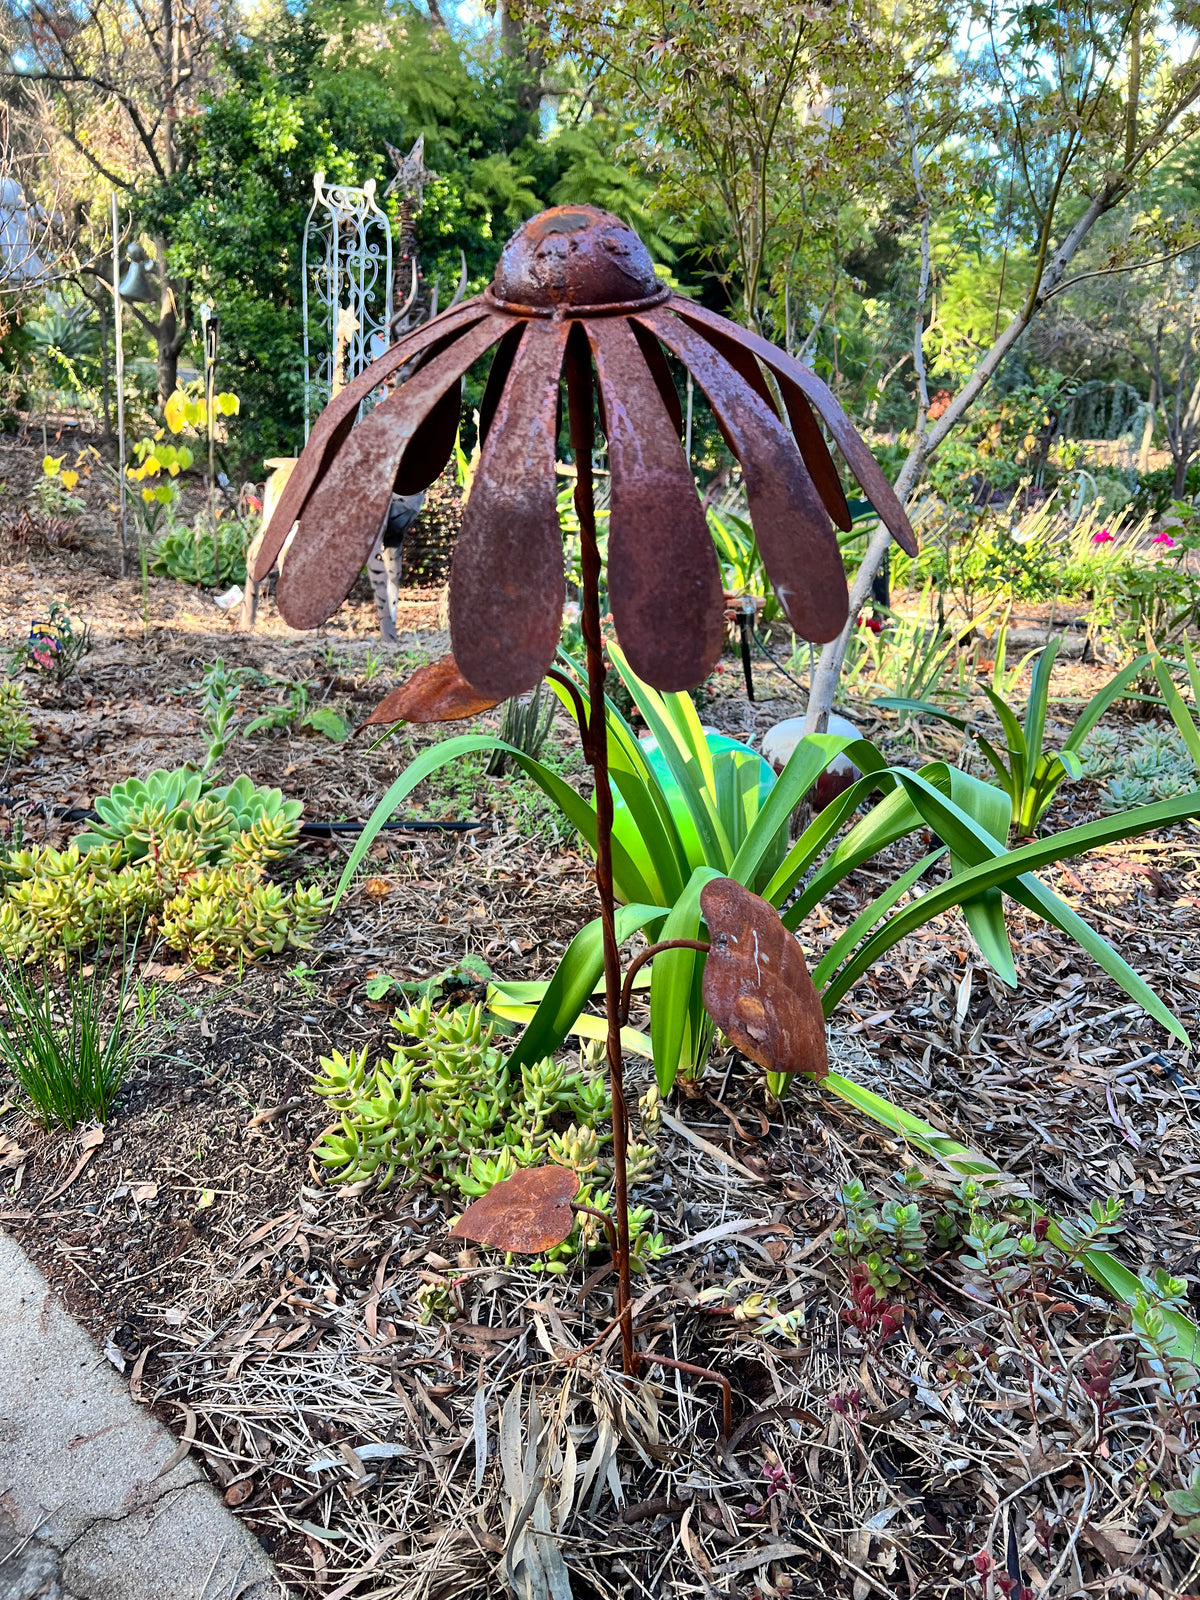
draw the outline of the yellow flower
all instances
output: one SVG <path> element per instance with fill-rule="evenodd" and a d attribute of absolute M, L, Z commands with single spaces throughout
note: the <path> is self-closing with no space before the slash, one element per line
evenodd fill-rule
<path fill-rule="evenodd" d="M 156 499 L 156 494 L 153 489 L 143 488 L 141 494 L 143 501 L 148 504 L 152 503 Z"/>
<path fill-rule="evenodd" d="M 79 481 L 79 475 L 76 471 L 70 470 L 65 470 L 61 472 L 60 481 L 67 490 L 73 489 Z"/>
<path fill-rule="evenodd" d="M 57 458 L 46 455 L 43 459 L 42 466 L 43 472 L 46 476 L 51 477 L 58 475 L 65 456 Z"/>

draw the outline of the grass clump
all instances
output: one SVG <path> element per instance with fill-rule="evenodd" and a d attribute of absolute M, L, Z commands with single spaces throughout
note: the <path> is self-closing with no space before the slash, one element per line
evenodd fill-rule
<path fill-rule="evenodd" d="M 153 1015 L 155 995 L 140 984 L 133 986 L 125 968 L 116 1002 L 107 1017 L 103 997 L 108 972 L 97 965 L 87 977 L 76 965 L 67 969 L 64 982 L 55 990 L 44 967 L 38 977 L 7 959 L 0 964 L 0 1007 L 5 1015 L 0 1030 L 0 1061 L 17 1086 L 27 1112 L 47 1129 L 56 1126 L 70 1128 L 85 1120 L 106 1121 L 123 1080 L 136 1060 L 147 1053 L 146 1028 Z"/>

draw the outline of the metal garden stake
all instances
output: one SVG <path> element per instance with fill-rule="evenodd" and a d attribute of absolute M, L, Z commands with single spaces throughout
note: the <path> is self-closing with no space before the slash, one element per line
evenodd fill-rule
<path fill-rule="evenodd" d="M 613 798 L 609 785 L 592 462 L 597 421 L 606 441 L 611 484 L 607 579 L 616 634 L 635 673 L 662 692 L 695 688 L 715 666 L 724 640 L 724 603 L 717 557 L 682 441 L 684 418 L 667 354 L 675 358 L 704 393 L 742 472 L 750 513 L 768 574 L 797 635 L 821 643 L 839 635 L 848 611 L 847 587 L 833 524 L 849 529 L 850 511 L 813 407 L 885 524 L 905 550 L 916 553 L 912 530 L 887 480 L 833 395 L 817 376 L 770 342 L 688 301 L 660 281 L 639 236 L 614 216 L 584 205 L 553 208 L 521 226 L 503 250 L 490 288 L 407 335 L 337 395 L 317 421 L 263 538 L 253 576 L 265 576 L 298 520 L 276 597 L 285 619 L 299 629 L 320 625 L 346 597 L 374 543 L 393 494 L 427 488 L 443 470 L 457 436 L 462 376 L 495 347 L 480 410 L 481 453 L 450 573 L 451 661 L 425 668 L 400 692 L 409 720 L 450 720 L 533 689 L 552 668 L 566 595 L 555 477 L 563 379 L 582 548 L 582 618 L 590 706 L 577 705 L 584 748 L 595 777 L 597 889 L 602 916 L 608 1065 L 613 1100 L 617 1297 L 625 1370 L 634 1371 L 625 1155 L 628 1131 L 620 1038 L 621 980 L 612 871 Z M 404 380 L 356 425 L 359 403 L 403 368 Z M 394 720 L 385 701 L 372 721 Z"/>

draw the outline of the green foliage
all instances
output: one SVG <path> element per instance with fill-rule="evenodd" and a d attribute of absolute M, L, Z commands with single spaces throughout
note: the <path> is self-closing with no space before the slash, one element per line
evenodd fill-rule
<path fill-rule="evenodd" d="M 889 1200 L 876 1210 L 862 1182 L 854 1179 L 836 1194 L 845 1216 L 844 1226 L 835 1230 L 832 1239 L 833 1253 L 859 1261 L 865 1270 L 870 1286 L 880 1300 L 904 1284 L 906 1277 L 918 1275 L 925 1265 L 927 1238 L 918 1203 Z"/>
<path fill-rule="evenodd" d="M 196 517 L 193 529 L 168 516 L 167 525 L 150 550 L 150 572 L 202 587 L 214 587 L 220 584 L 244 584 L 246 580 L 245 551 L 257 530 L 258 518 L 221 517 L 214 526 L 206 515 Z"/>
<path fill-rule="evenodd" d="M 547 1059 L 515 1067 L 492 1042 L 496 1025 L 484 1022 L 479 1005 L 437 1011 L 427 998 L 392 1021 L 400 1037 L 389 1058 L 369 1069 L 367 1048 L 320 1059 L 321 1073 L 312 1085 L 339 1117 L 317 1146 L 317 1155 L 333 1182 L 373 1183 L 385 1191 L 400 1173 L 402 1183 L 427 1180 L 470 1201 L 523 1168 L 549 1161 L 572 1169 L 580 1181 L 579 1201 L 607 1212 L 612 1207 L 607 1188 L 612 1169 L 604 1154 L 612 1136 L 599 1125 L 612 1114 L 604 1079 Z M 584 1216 L 568 1239 L 535 1265 L 535 1270 L 563 1273 L 570 1258 L 603 1242 L 598 1221 Z M 648 1233 L 650 1214 L 639 1207 L 631 1216 L 635 1264 L 640 1268 L 663 1249 L 660 1237 Z M 633 1145 L 631 1182 L 648 1173 L 654 1155 L 648 1146 Z"/>
<path fill-rule="evenodd" d="M 1169 1490 L 1164 1495 L 1165 1502 L 1178 1519 L 1172 1531 L 1179 1538 L 1200 1538 L 1200 1468 L 1195 1468 L 1187 1486 L 1183 1489 Z"/>
<path fill-rule="evenodd" d="M 155 993 L 132 981 L 130 967 L 123 967 L 114 1005 L 105 1006 L 108 970 L 97 963 L 88 978 L 74 965 L 68 966 L 63 983 L 54 988 L 44 967 L 38 979 L 6 958 L 0 960 L 0 1007 L 5 1015 L 0 1032 L 0 1062 L 25 1098 L 27 1111 L 46 1128 L 60 1126 L 70 1128 L 85 1120 L 106 1121 L 120 1087 L 133 1062 L 148 1052 L 146 1030 L 154 1015 Z"/>
<path fill-rule="evenodd" d="M 34 744 L 33 727 L 22 686 L 16 682 L 0 680 L 0 754 L 11 757 L 23 754 Z"/>
<path fill-rule="evenodd" d="M 238 445 L 251 458 L 291 453 L 302 438 L 303 373 L 300 248 L 316 170 L 332 181 L 359 185 L 374 177 L 397 238 L 401 223 L 396 198 L 382 194 L 394 172 L 385 152 L 388 144 L 406 152 L 423 135 L 425 165 L 433 174 L 414 224 L 426 287 L 439 281 L 443 307 L 460 277 L 460 250 L 467 265 L 468 294 L 483 288 L 509 231 L 547 204 L 587 198 L 635 221 L 659 259 L 669 260 L 668 226 L 647 228 L 642 205 L 651 181 L 616 153 L 627 129 L 609 116 L 583 114 L 562 129 L 544 128 L 529 78 L 543 69 L 497 47 L 495 35 L 437 27 L 415 5 L 353 4 L 273 8 L 239 31 L 212 81 L 203 115 L 181 122 L 178 172 L 143 192 L 141 220 L 150 232 L 166 234 L 172 271 L 183 280 L 204 283 L 221 311 L 221 367 L 241 396 L 248 419 L 239 430 Z M 481 391 L 474 378 L 468 383 L 468 416 Z M 310 332 L 319 344 L 323 333 L 315 318 Z"/>
<path fill-rule="evenodd" d="M 280 704 L 253 718 L 242 730 L 243 737 L 250 738 L 260 734 L 292 732 L 297 729 L 312 729 L 334 742 L 343 743 L 351 736 L 352 728 L 334 708 L 324 705 L 312 706 L 310 693 L 306 683 L 288 680 L 281 682 L 285 697 Z"/>
<path fill-rule="evenodd" d="M 1185 636 L 1200 627 L 1200 575 L 1168 555 L 1149 563 L 1129 558 L 1113 568 L 1098 599 L 1097 614 L 1103 626 L 1111 630 L 1121 648 L 1127 653 L 1139 650 L 1148 636 L 1162 649 L 1179 648 Z"/>
<path fill-rule="evenodd" d="M 867 684 L 884 689 L 889 697 L 901 700 L 927 700 L 940 693 L 959 700 L 967 695 L 976 652 L 962 649 L 956 634 L 950 629 L 919 620 L 927 612 L 928 584 L 921 598 L 917 619 L 906 619 L 882 608 L 876 608 L 875 627 L 864 617 L 854 637 L 854 659 L 848 659 L 845 681 L 847 693 L 863 693 Z M 876 704 L 890 703 L 879 699 Z"/>
<path fill-rule="evenodd" d="M 555 703 L 553 697 L 546 694 L 544 683 L 539 683 L 532 694 L 523 699 L 511 699 L 505 703 L 501 737 L 504 742 L 534 758 L 540 758 L 552 725 Z M 490 777 L 502 777 L 507 769 L 507 755 L 502 751 L 497 751 L 489 758 L 485 773 Z"/>
<path fill-rule="evenodd" d="M 701 938 L 700 891 L 711 878 L 728 874 L 782 909 L 785 925 L 793 931 L 844 878 L 895 841 L 927 828 L 941 842 L 874 898 L 826 950 L 812 973 L 827 1016 L 869 967 L 908 933 L 944 911 L 961 908 L 979 950 L 1003 981 L 1015 987 L 1017 974 L 1004 914 L 1005 894 L 1078 942 L 1108 974 L 1176 1036 L 1187 1039 L 1180 1023 L 1113 947 L 1034 875 L 1041 866 L 1200 812 L 1200 791 L 1108 818 L 1011 852 L 1004 847 L 1013 808 L 1011 795 L 938 761 L 919 771 L 888 767 L 869 742 L 820 736 L 802 740 L 764 799 L 754 757 L 725 761 L 709 749 L 689 696 L 659 694 L 639 682 L 614 646 L 613 655 L 672 779 L 669 791 L 624 719 L 606 703 L 611 783 L 622 804 L 613 825 L 614 884 L 624 905 L 621 940 L 642 928 L 659 938 Z M 578 1024 L 603 968 L 597 921 L 576 935 L 549 984 L 497 985 L 491 1003 L 501 1016 L 530 1024 L 511 1059 L 530 1062 L 556 1049 Z M 694 1074 L 703 1068 L 713 1031 L 700 997 L 704 957 L 692 950 L 670 950 L 655 959 L 651 981 L 652 1048 L 660 1089 L 666 1094 L 679 1071 Z M 420 782 L 444 764 L 500 747 L 545 791 L 591 850 L 596 838 L 595 808 L 545 765 L 487 735 L 461 735 L 426 749 L 393 783 L 373 813 L 348 860 L 337 893 L 343 894 L 383 823 Z M 787 820 L 830 761 L 844 751 L 864 775 L 812 821 L 789 849 Z M 1080 741 L 1122 687 L 1120 674 L 1085 710 L 1072 735 Z M 913 898 L 914 886 L 947 853 L 950 878 Z M 1035 703 L 1033 726 L 1020 734 L 1029 749 L 1041 751 L 1042 731 Z M 835 843 L 842 828 L 877 790 L 884 796 Z"/>
<path fill-rule="evenodd" d="M 280 790 L 258 789 L 246 775 L 216 789 L 200 773 L 181 768 L 123 782 L 96 800 L 97 822 L 62 852 L 45 846 L 10 853 L 4 866 L 7 879 L 0 902 L 0 953 L 13 960 L 44 959 L 126 936 L 129 929 L 155 920 L 166 945 L 203 968 L 234 959 L 257 959 L 288 947 L 307 948 L 326 910 L 324 898 L 314 885 L 285 889 L 266 878 L 265 866 L 287 854 L 298 836 L 301 803 L 284 799 Z"/>
<path fill-rule="evenodd" d="M 157 858 L 171 835 L 195 844 L 195 861 L 212 865 L 223 859 L 275 861 L 287 853 L 297 840 L 302 805 L 299 801 L 285 800 L 280 790 L 257 788 L 245 774 L 222 788 L 212 788 L 200 773 L 185 769 L 153 771 L 146 779 L 128 779 L 96 799 L 97 824 L 76 837 L 75 848 L 87 853 L 100 846 L 118 846 L 124 859 L 134 864 L 150 854 Z"/>
<path fill-rule="evenodd" d="M 1109 706 L 1123 694 L 1128 694 L 1150 658 L 1142 656 L 1121 671 L 1087 703 L 1060 749 L 1052 751 L 1045 749 L 1045 729 L 1053 665 L 1061 646 L 1061 639 L 1054 639 L 1039 655 L 1033 673 L 1023 724 L 995 686 L 984 690 L 1005 736 L 1006 746 L 1003 752 L 967 720 L 927 701 L 882 698 L 875 703 L 890 709 L 936 717 L 969 734 L 994 770 L 998 784 L 1010 798 L 1011 824 L 1020 838 L 1033 836 L 1063 780 L 1079 778 L 1083 772 L 1082 750 L 1086 739 Z M 998 646 L 994 682 L 1005 681 L 1004 650 Z"/>
<path fill-rule="evenodd" d="M 1142 474 L 1134 501 L 1139 514 L 1148 514 L 1155 518 L 1162 517 L 1175 499 L 1175 469 L 1173 463 Z M 1194 501 L 1195 497 L 1200 494 L 1200 460 L 1193 460 L 1187 469 L 1184 496 L 1188 502 Z"/>

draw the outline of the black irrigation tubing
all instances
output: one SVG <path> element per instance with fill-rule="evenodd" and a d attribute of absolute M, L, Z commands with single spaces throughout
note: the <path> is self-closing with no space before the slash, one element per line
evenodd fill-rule
<path fill-rule="evenodd" d="M 802 682 L 793 677 L 789 671 L 778 661 L 763 642 L 756 630 L 751 628 L 755 642 L 763 656 L 790 682 L 804 693 L 808 692 Z"/>
<path fill-rule="evenodd" d="M 379 826 L 381 831 L 422 832 L 444 831 L 449 832 L 466 832 L 488 827 L 488 821 L 455 820 L 451 821 L 402 820 L 385 822 Z M 362 822 L 349 821 L 345 822 L 314 822 L 301 824 L 299 835 L 315 838 L 329 838 L 344 834 L 361 833 L 368 824 Z M 94 821 L 97 815 L 93 809 L 53 807 L 53 814 L 60 819 L 70 821 Z M 14 796 L 0 794 L 0 806 L 10 807 L 19 803 Z"/>

